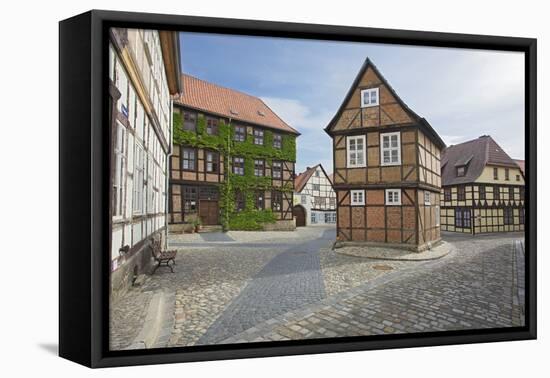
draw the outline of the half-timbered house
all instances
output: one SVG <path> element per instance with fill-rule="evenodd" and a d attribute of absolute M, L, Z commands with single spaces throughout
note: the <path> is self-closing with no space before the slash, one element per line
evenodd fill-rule
<path fill-rule="evenodd" d="M 170 199 L 169 203 L 170 229 L 176 232 L 187 231 L 196 220 L 207 226 L 223 226 L 227 229 L 295 229 L 292 208 L 296 151 L 295 138 L 300 134 L 287 124 L 259 98 L 187 75 L 182 75 L 183 92 L 176 97 L 174 105 L 174 150 L 170 163 Z"/>
<path fill-rule="evenodd" d="M 178 34 L 174 32 L 117 28 L 111 28 L 110 32 L 109 49 L 109 107 L 111 135 L 111 179 L 110 192 L 111 196 L 110 219 L 112 232 L 110 240 L 111 256 L 111 285 L 113 292 L 119 292 L 127 287 L 138 274 L 148 271 L 151 261 L 151 254 L 148 247 L 150 237 L 166 229 L 166 217 L 168 158 L 171 151 L 172 129 L 172 95 L 181 92 L 179 40 Z"/>
<path fill-rule="evenodd" d="M 297 227 L 315 224 L 336 224 L 336 195 L 332 187 L 332 182 L 321 164 L 319 164 L 313 167 L 309 167 L 302 173 L 296 177 L 295 182 L 294 205 L 294 214 Z"/>
<path fill-rule="evenodd" d="M 476 139 L 448 147 L 444 151 L 442 155 L 442 180 L 441 223 L 442 230 L 475 234 L 482 233 L 514 231 L 524 231 L 525 217 L 525 185 L 524 176 L 520 167 L 490 136 L 485 135 Z"/>
<path fill-rule="evenodd" d="M 337 240 L 343 242 L 360 242 L 373 245 L 381 243 L 418 250 L 428 248 L 440 240 L 439 209 L 441 183 L 440 172 L 440 150 L 446 146 L 437 133 L 426 120 L 418 115 L 405 104 L 371 61 L 367 57 L 337 112 L 325 130 L 333 139 L 333 150 L 334 172 L 333 187 L 337 196 Z"/>

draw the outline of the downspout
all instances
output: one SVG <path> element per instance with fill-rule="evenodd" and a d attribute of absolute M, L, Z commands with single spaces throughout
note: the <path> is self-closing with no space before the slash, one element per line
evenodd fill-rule
<path fill-rule="evenodd" d="M 165 217 L 165 241 L 166 249 L 169 249 L 168 228 L 169 194 L 170 194 L 169 185 L 170 169 L 169 171 L 171 157 L 173 153 L 173 101 L 171 98 L 170 102 L 169 123 L 170 131 L 169 144 L 169 148 L 165 165 L 165 172 L 166 170 L 165 179 L 165 209 L 164 213 Z"/>
<path fill-rule="evenodd" d="M 228 124 L 228 128 L 229 132 L 227 134 L 227 152 L 225 160 L 226 164 L 225 174 L 226 178 L 226 188 L 224 210 L 225 214 L 223 228 L 224 233 L 228 231 L 228 217 L 229 213 L 228 200 L 230 181 L 230 175 L 228 171 L 229 169 L 230 146 L 231 138 L 231 125 L 232 119 L 230 116 L 228 119 L 229 123 Z"/>

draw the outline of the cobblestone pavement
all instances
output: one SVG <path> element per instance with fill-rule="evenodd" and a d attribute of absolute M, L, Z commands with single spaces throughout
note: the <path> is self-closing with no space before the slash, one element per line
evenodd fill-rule
<path fill-rule="evenodd" d="M 331 242 L 335 236 L 335 230 L 331 229 L 323 232 L 320 238 L 295 245 L 280 253 L 269 262 L 248 284 L 239 295 L 224 311 L 216 321 L 200 339 L 198 344 L 212 344 L 250 328 L 261 322 L 299 307 L 319 301 L 325 297 L 324 283 L 321 271 L 319 256 L 319 248 Z"/>
<path fill-rule="evenodd" d="M 305 227 L 293 232 L 232 232 L 227 234 L 233 241 L 213 237 L 206 241 L 191 237 L 175 236 L 170 244 L 179 249 L 175 274 L 164 268 L 146 279 L 142 286 L 130 290 L 128 294 L 111 306 L 111 345 L 113 349 L 127 348 L 139 332 L 144 321 L 146 310 L 153 294 L 162 289 L 172 301 L 165 310 L 172 314 L 163 326 L 162 346 L 185 346 L 202 344 L 294 339 L 510 326 L 523 324 L 524 253 L 522 247 L 523 234 L 503 234 L 495 236 L 444 235 L 445 239 L 456 247 L 456 251 L 435 261 L 417 261 L 375 260 L 336 253 L 331 248 L 335 228 Z"/>
<path fill-rule="evenodd" d="M 448 239 L 456 246 L 456 251 L 441 259 L 428 262 L 407 262 L 407 267 L 384 276 L 379 277 L 330 297 L 314 305 L 297 310 L 269 320 L 235 336 L 225 339 L 222 343 L 235 343 L 255 341 L 280 340 L 420 332 L 520 326 L 524 324 L 521 300 L 523 296 L 523 260 L 522 244 L 514 240 L 523 237 L 519 235 L 479 236 L 475 237 L 448 235 Z"/>
<path fill-rule="evenodd" d="M 142 292 L 139 290 L 130 290 L 125 296 L 110 304 L 110 349 L 117 350 L 128 348 L 137 336 L 141 329 L 145 321 L 147 309 L 153 295 L 153 292 Z"/>

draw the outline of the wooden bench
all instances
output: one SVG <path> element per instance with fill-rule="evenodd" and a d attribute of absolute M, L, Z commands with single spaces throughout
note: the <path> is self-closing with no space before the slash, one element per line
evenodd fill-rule
<path fill-rule="evenodd" d="M 162 243 L 161 239 L 158 240 L 152 237 L 151 242 L 151 247 L 152 255 L 157 264 L 153 270 L 152 274 L 154 274 L 157 269 L 161 266 L 165 266 L 170 268 L 172 273 L 174 273 L 173 265 L 176 265 L 175 260 L 176 255 L 178 250 L 170 250 L 162 251 Z M 172 264 L 169 263 L 172 262 Z"/>

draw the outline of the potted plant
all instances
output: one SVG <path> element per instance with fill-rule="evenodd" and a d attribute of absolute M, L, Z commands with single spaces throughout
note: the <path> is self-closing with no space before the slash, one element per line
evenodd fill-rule
<path fill-rule="evenodd" d="M 194 226 L 195 232 L 199 232 L 201 228 L 202 223 L 200 219 L 201 218 L 197 218 L 194 222 Z"/>

